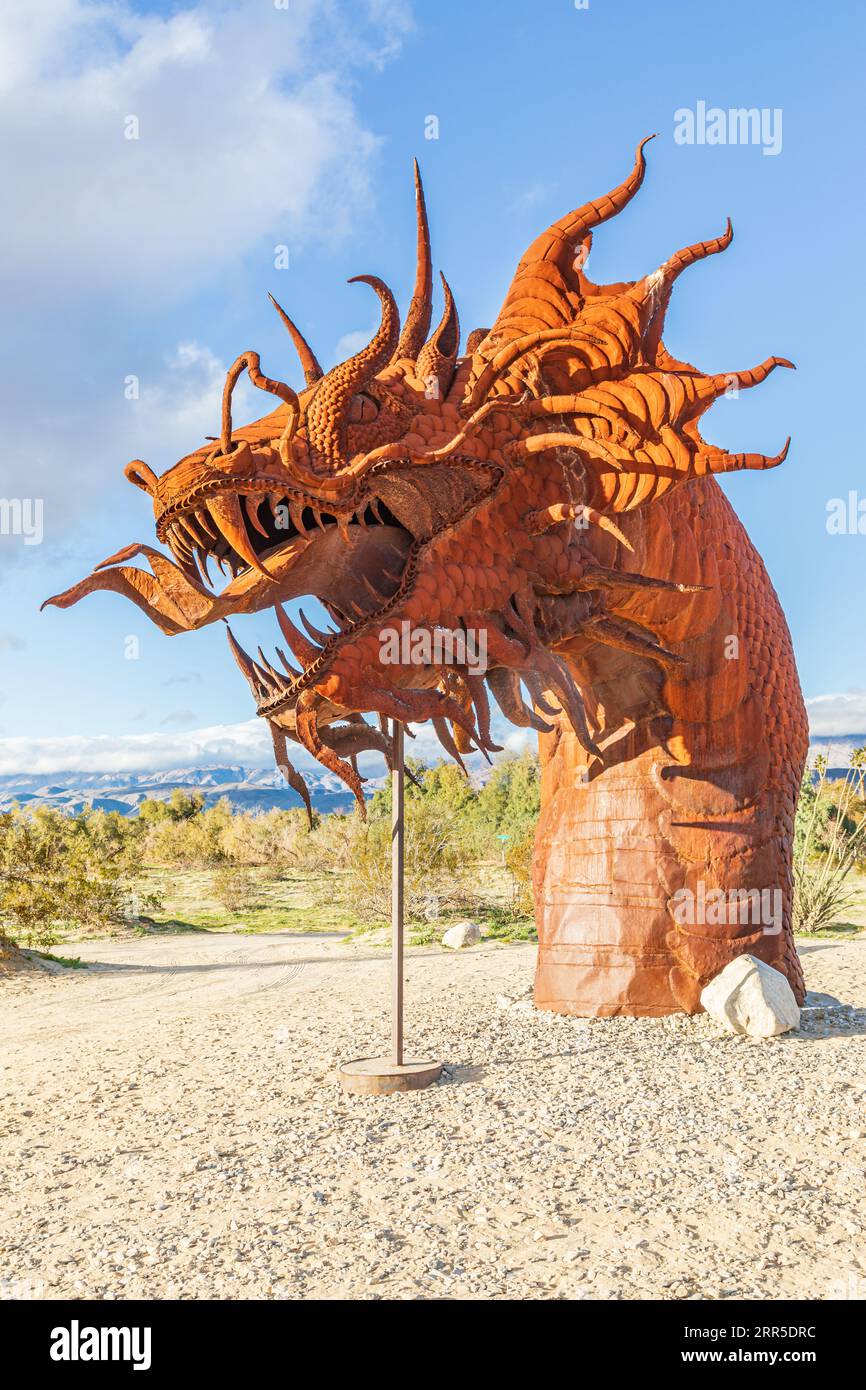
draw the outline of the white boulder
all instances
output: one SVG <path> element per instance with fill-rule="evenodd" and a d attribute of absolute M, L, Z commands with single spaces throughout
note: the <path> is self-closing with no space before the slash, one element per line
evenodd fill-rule
<path fill-rule="evenodd" d="M 701 1003 L 709 1015 L 732 1032 L 759 1038 L 771 1037 L 799 1027 L 800 1013 L 792 989 L 783 974 L 752 955 L 744 954 L 732 961 L 706 986 L 701 995 Z"/>
<path fill-rule="evenodd" d="M 460 949 L 472 946 L 478 943 L 482 936 L 480 928 L 475 922 L 465 921 L 454 925 L 445 932 L 442 938 L 442 945 L 451 949 Z"/>

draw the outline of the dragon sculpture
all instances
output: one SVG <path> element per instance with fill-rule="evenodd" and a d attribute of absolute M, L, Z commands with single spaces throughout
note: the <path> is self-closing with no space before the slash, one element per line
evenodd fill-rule
<path fill-rule="evenodd" d="M 126 477 L 153 499 L 157 537 L 173 558 L 146 544 L 129 545 L 50 603 L 65 608 L 97 589 L 122 593 L 168 635 L 272 607 L 286 648 L 253 659 L 228 631 L 231 650 L 272 733 L 277 762 L 309 807 L 307 789 L 287 758 L 287 739 L 298 742 L 364 800 L 355 757 L 364 749 L 390 750 L 389 721 L 431 721 L 448 755 L 492 750 L 488 691 L 510 722 L 540 732 L 543 798 L 534 867 L 539 940 L 536 1003 L 567 1013 L 652 1015 L 699 1010 L 702 986 L 736 955 L 751 951 L 784 973 L 801 1000 L 804 985 L 791 930 L 791 847 L 795 806 L 807 745 L 807 725 L 787 625 L 763 564 L 713 475 L 776 466 L 787 455 L 731 454 L 702 440 L 699 418 L 724 392 L 759 385 L 783 358 L 731 375 L 707 375 L 667 352 L 661 334 L 674 282 L 688 266 L 729 246 L 733 231 L 684 249 L 637 281 L 597 286 L 583 272 L 594 228 L 620 212 L 639 189 L 645 172 L 644 141 L 623 184 L 555 222 L 525 251 L 493 328 L 472 331 L 461 355 L 458 310 L 443 276 L 444 313 L 431 334 L 432 273 L 427 213 L 416 163 L 417 275 L 405 323 L 384 281 L 359 275 L 381 301 L 381 324 L 364 350 L 325 372 L 295 324 L 273 300 L 299 357 L 305 384 L 299 391 L 262 373 L 257 352 L 243 352 L 227 373 L 220 432 L 159 477 L 139 459 L 126 466 Z M 381 632 L 408 624 L 408 631 L 481 633 L 488 668 L 381 660 Z M 673 905 L 712 889 L 747 901 L 772 887 L 783 906 L 774 928 L 730 911 L 690 923 Z M 243 372 L 279 402 L 272 412 L 242 429 L 232 427 L 232 390 Z M 332 618 L 333 630 L 294 625 L 282 605 L 301 595 L 316 595 Z M 207 568 L 212 561 L 228 582 L 217 593 Z"/>

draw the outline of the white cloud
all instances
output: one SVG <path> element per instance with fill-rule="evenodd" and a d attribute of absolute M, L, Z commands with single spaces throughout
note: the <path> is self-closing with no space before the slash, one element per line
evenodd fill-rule
<path fill-rule="evenodd" d="M 866 730 L 866 691 L 851 691 L 844 693 L 823 695 L 806 700 L 811 736 L 816 737 L 865 734 Z"/>
<path fill-rule="evenodd" d="M 213 726 L 185 731 L 161 731 L 115 736 L 13 737 L 0 739 L 0 775 L 20 773 L 47 774 L 73 770 L 85 772 L 145 771 L 241 764 L 252 768 L 273 766 L 273 749 L 265 722 L 257 718 L 238 724 Z M 866 692 L 851 692 L 841 695 L 826 695 L 807 700 L 813 739 L 860 734 L 866 730 Z M 497 712 L 492 721 L 492 736 L 509 754 L 535 748 L 536 735 L 531 731 L 512 727 Z M 413 728 L 414 737 L 406 740 L 406 754 L 432 764 L 445 756 L 430 723 Z M 290 747 L 291 760 L 301 769 L 317 766 L 300 746 Z M 364 755 L 364 769 L 376 774 L 382 767 L 378 755 Z M 484 766 L 480 755 L 475 753 L 468 761 L 473 768 Z"/>
<path fill-rule="evenodd" d="M 291 249 L 344 233 L 367 202 L 378 139 L 364 124 L 354 104 L 354 78 L 361 69 L 393 59 L 409 23 L 409 0 L 291 0 L 286 9 L 258 0 L 192 4 L 172 15 L 136 8 L 135 0 L 6 0 L 0 9 L 0 118 L 4 131 L 4 218 L 0 219 L 0 287 L 7 321 L 22 320 L 0 358 L 10 408 L 5 421 L 3 495 L 44 501 L 46 590 L 77 577 L 75 570 L 131 539 L 117 520 L 146 513 L 120 474 L 127 460 L 139 455 L 159 473 L 218 430 L 226 364 L 200 342 L 182 342 L 159 372 L 167 305 L 180 317 L 191 296 L 217 285 L 224 295 L 253 254 L 270 266 L 277 242 Z M 243 379 L 234 394 L 237 420 L 265 414 L 273 403 Z M 140 400 L 123 396 L 126 373 L 141 373 Z M 124 120 L 131 114 L 140 120 L 139 140 L 124 139 Z M 0 580 L 19 564 L 25 548 L 14 548 Z"/>
<path fill-rule="evenodd" d="M 47 774 L 73 770 L 91 772 L 146 771 L 240 763 L 249 766 L 267 766 L 274 760 L 271 742 L 265 722 L 255 718 L 242 724 L 220 725 L 184 732 L 153 732 L 115 736 L 15 737 L 0 739 L 0 774 L 26 773 Z"/>
<path fill-rule="evenodd" d="M 0 776 L 18 773 L 39 775 L 71 771 L 102 773 L 144 771 L 240 764 L 250 767 L 271 767 L 274 763 L 273 747 L 265 721 L 255 718 L 239 724 L 219 725 L 185 731 L 162 731 L 112 736 L 14 737 L 0 738 Z M 415 738 L 406 738 L 406 754 L 432 764 L 446 757 L 430 723 L 412 728 Z M 522 730 L 513 730 L 500 718 L 493 720 L 494 741 L 504 744 L 509 751 L 519 752 L 535 737 Z M 300 770 L 319 767 L 300 745 L 289 744 L 290 759 Z M 375 775 L 382 771 L 380 754 L 361 754 L 362 769 Z M 481 755 L 476 753 L 467 760 L 470 767 L 483 767 Z M 185 717 L 193 717 L 189 711 L 179 711 Z"/>
<path fill-rule="evenodd" d="M 368 169 L 378 139 L 361 124 L 344 75 L 359 64 L 380 64 L 395 53 L 409 18 L 405 4 L 355 6 L 294 0 L 285 9 L 244 0 L 229 6 L 195 5 L 171 16 L 139 12 L 129 3 L 107 5 L 83 0 L 5 0 L 0 16 L 0 114 L 4 129 L 4 200 L 16 215 L 0 220 L 0 273 L 9 293 L 54 304 L 102 291 L 125 299 L 182 298 L 229 266 L 267 234 L 296 246 L 313 236 L 338 235 L 348 229 L 351 212 L 368 194 Z M 126 138 L 130 116 L 138 122 L 138 139 Z"/>

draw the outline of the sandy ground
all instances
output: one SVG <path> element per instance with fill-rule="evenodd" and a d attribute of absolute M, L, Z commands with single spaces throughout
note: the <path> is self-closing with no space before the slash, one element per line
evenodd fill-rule
<path fill-rule="evenodd" d="M 333 1077 L 338 1061 L 381 1051 L 388 1037 L 388 954 L 322 937 L 193 935 L 75 946 L 94 967 L 60 974 L 31 973 L 0 985 L 0 1297 L 585 1298 L 865 1297 L 866 1288 L 866 942 L 813 942 L 803 950 L 808 983 L 853 1007 L 811 1012 L 800 1033 L 766 1043 L 723 1036 L 709 1019 L 580 1021 L 536 1013 L 523 1003 L 534 965 L 534 946 L 484 944 L 460 955 L 426 947 L 407 953 L 408 1050 L 445 1060 L 444 1080 L 425 1093 L 375 1098 L 345 1098 Z"/>

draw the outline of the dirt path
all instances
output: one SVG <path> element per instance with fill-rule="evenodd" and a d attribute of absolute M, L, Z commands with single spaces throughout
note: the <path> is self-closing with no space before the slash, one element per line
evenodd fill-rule
<path fill-rule="evenodd" d="M 580 1021 L 539 1014 L 522 1004 L 534 967 L 534 947 L 484 945 L 457 955 L 430 947 L 407 956 L 407 1035 L 412 1048 L 447 1062 L 444 1082 L 423 1094 L 365 1099 L 344 1097 L 332 1076 L 336 1062 L 381 1050 L 388 1037 L 388 953 L 319 937 L 193 935 L 74 947 L 93 967 L 3 982 L 0 1005 L 0 1297 L 668 1297 L 866 1297 L 866 942 L 814 943 L 803 951 L 808 983 L 854 1007 L 811 1016 L 801 1032 L 766 1044 L 722 1036 L 708 1019 Z"/>

